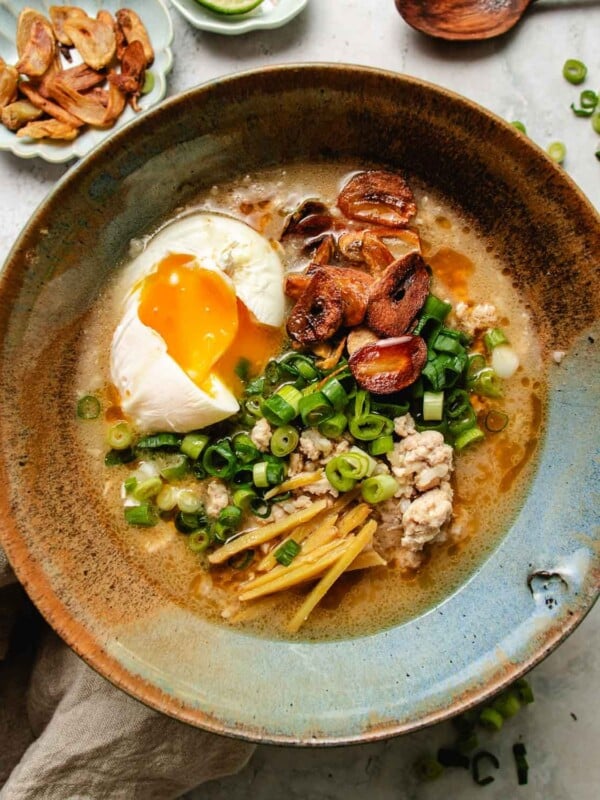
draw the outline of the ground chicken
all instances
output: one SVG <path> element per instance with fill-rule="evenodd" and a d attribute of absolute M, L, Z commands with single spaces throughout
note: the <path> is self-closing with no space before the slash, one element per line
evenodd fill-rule
<path fill-rule="evenodd" d="M 324 456 L 328 456 L 332 453 L 333 447 L 333 442 L 321 434 L 317 429 L 310 428 L 302 432 L 300 439 L 299 448 L 302 453 L 311 461 L 317 461 Z"/>
<path fill-rule="evenodd" d="M 205 502 L 206 513 L 210 516 L 217 516 L 222 509 L 229 505 L 230 501 L 229 495 L 226 486 L 219 480 L 215 479 L 210 481 L 207 486 L 206 503 Z"/>
<path fill-rule="evenodd" d="M 491 328 L 496 327 L 498 323 L 498 316 L 496 307 L 490 303 L 478 304 L 472 307 L 463 302 L 459 302 L 454 309 L 460 327 L 468 333 L 474 335 L 479 332 Z"/>
<path fill-rule="evenodd" d="M 394 431 L 399 437 L 404 438 L 412 434 L 416 433 L 415 423 L 413 418 L 410 413 L 408 413 L 394 419 Z"/>
<path fill-rule="evenodd" d="M 450 485 L 446 483 L 447 487 L 433 489 L 417 497 L 409 506 L 402 516 L 402 522 L 404 530 L 401 542 L 402 547 L 416 551 L 420 550 L 427 544 L 434 541 L 444 541 L 446 534 L 441 528 L 450 520 L 452 513 L 452 495 L 448 491 Z"/>
<path fill-rule="evenodd" d="M 394 450 L 388 454 L 388 459 L 392 467 L 392 472 L 398 480 L 402 490 L 401 494 L 406 495 L 406 488 L 412 484 L 421 493 L 440 485 L 442 481 L 449 480 L 453 467 L 453 451 L 451 447 L 444 443 L 443 435 L 437 431 L 424 431 L 410 435 L 394 445 Z"/>
<path fill-rule="evenodd" d="M 253 427 L 250 433 L 250 437 L 252 441 L 260 452 L 268 452 L 272 433 L 271 428 L 269 423 L 265 418 L 260 418 Z"/>

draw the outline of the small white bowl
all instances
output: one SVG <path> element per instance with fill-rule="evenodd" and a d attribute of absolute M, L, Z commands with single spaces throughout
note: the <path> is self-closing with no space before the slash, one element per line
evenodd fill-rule
<path fill-rule="evenodd" d="M 237 35 L 260 29 L 273 29 L 284 25 L 301 12 L 307 4 L 308 0 L 266 0 L 260 5 L 246 14 L 234 15 L 224 15 L 213 12 L 199 4 L 196 0 L 171 0 L 173 5 L 191 25 L 199 29 L 226 35 Z"/>
<path fill-rule="evenodd" d="M 172 20 L 163 0 L 77 0 L 72 3 L 82 8 L 91 16 L 95 16 L 98 10 L 105 9 L 112 13 L 125 6 L 137 12 L 146 26 L 155 54 L 155 59 L 150 69 L 154 77 L 154 85 L 151 91 L 140 99 L 139 105 L 143 111 L 160 102 L 166 95 L 166 76 L 172 66 L 172 52 L 170 48 L 173 36 Z M 127 106 L 112 128 L 102 129 L 87 127 L 74 141 L 30 140 L 18 138 L 15 134 L 0 124 L 0 150 L 5 150 L 23 158 L 39 157 L 49 162 L 62 163 L 83 156 L 97 144 L 140 113 Z M 0 0 L 0 55 L 9 65 L 17 62 L 16 39 L 17 18 L 21 10 L 26 7 L 32 8 L 48 16 L 48 9 L 56 0 Z"/>

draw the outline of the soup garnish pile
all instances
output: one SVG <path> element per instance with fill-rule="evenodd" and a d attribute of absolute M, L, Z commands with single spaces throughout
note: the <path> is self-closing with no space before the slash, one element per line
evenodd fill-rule
<path fill-rule="evenodd" d="M 371 169 L 349 175 L 331 166 L 319 199 L 302 197 L 302 181 L 286 194 L 280 181 L 265 179 L 272 193 L 254 202 L 251 189 L 215 189 L 202 205 L 172 221 L 141 245 L 112 288 L 112 312 L 119 320 L 98 358 L 105 386 L 81 395 L 77 408 L 80 419 L 98 419 L 104 439 L 107 492 L 119 492 L 125 521 L 154 555 L 186 546 L 192 571 L 191 590 L 223 618 L 242 624 L 281 612 L 286 633 L 296 633 L 308 619 L 347 613 L 345 602 L 384 607 L 386 587 L 422 581 L 435 554 L 444 549 L 449 563 L 477 531 L 502 492 L 509 494 L 533 453 L 532 431 L 539 423 L 539 383 L 526 364 L 534 348 L 526 311 L 503 301 L 501 271 L 495 278 L 493 301 L 476 302 L 471 294 L 472 261 L 444 242 L 454 243 L 453 224 L 422 190 L 418 198 L 400 172 Z M 83 369 L 81 380 L 95 381 Z"/>

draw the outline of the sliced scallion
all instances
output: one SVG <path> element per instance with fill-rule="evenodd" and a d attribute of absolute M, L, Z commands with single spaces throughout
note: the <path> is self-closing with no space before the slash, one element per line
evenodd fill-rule
<path fill-rule="evenodd" d="M 316 391 L 311 393 L 303 395 L 299 402 L 299 411 L 304 425 L 308 427 L 314 427 L 334 414 L 334 410 L 331 404 L 324 394 L 320 391 Z"/>
<path fill-rule="evenodd" d="M 207 523 L 207 519 L 205 514 L 198 511 L 196 512 L 192 512 L 180 511 L 175 518 L 175 526 L 178 531 L 187 535 L 193 532 L 205 527 Z"/>
<path fill-rule="evenodd" d="M 192 532 L 187 539 L 187 546 L 192 552 L 197 554 L 205 552 L 211 543 L 211 536 L 207 530 L 198 529 Z"/>
<path fill-rule="evenodd" d="M 485 420 L 485 426 L 488 431 L 495 433 L 501 432 L 506 428 L 509 418 L 505 412 L 495 409 L 490 409 L 486 415 Z"/>
<path fill-rule="evenodd" d="M 181 440 L 180 436 L 173 433 L 165 432 L 148 435 L 139 440 L 136 446 L 141 449 L 179 448 Z"/>
<path fill-rule="evenodd" d="M 231 445 L 228 440 L 221 440 L 205 448 L 202 458 L 202 464 L 208 475 L 226 480 L 232 477 L 237 467 L 236 455 L 232 452 Z"/>
<path fill-rule="evenodd" d="M 465 449 L 466 447 L 481 441 L 485 438 L 485 434 L 477 427 L 475 426 L 468 429 L 459 434 L 455 439 L 454 444 L 454 448 L 459 452 Z"/>
<path fill-rule="evenodd" d="M 356 416 L 350 419 L 349 424 L 349 431 L 355 439 L 363 441 L 371 441 L 383 435 L 390 434 L 393 430 L 393 421 L 379 414 L 373 413 L 369 413 L 361 416 Z"/>
<path fill-rule="evenodd" d="M 158 476 L 154 476 L 142 481 L 138 481 L 137 485 L 133 491 L 133 496 L 138 500 L 143 501 L 148 500 L 156 496 L 161 490 L 163 485 L 162 481 Z"/>
<path fill-rule="evenodd" d="M 138 483 L 138 481 L 134 474 L 124 480 L 123 485 L 124 490 L 127 494 L 131 494 L 136 487 Z"/>
<path fill-rule="evenodd" d="M 600 111 L 596 109 L 591 116 L 591 121 L 592 127 L 595 133 L 600 134 Z"/>
<path fill-rule="evenodd" d="M 133 439 L 133 432 L 130 425 L 124 421 L 120 421 L 110 426 L 106 437 L 108 445 L 114 450 L 126 450 L 131 446 Z"/>
<path fill-rule="evenodd" d="M 111 467 L 129 463 L 136 460 L 136 454 L 132 448 L 127 448 L 124 450 L 119 450 L 111 449 L 105 456 L 104 462 L 106 466 Z"/>
<path fill-rule="evenodd" d="M 251 501 L 257 498 L 257 494 L 253 489 L 247 488 L 240 488 L 233 493 L 232 501 L 234 505 L 246 512 L 250 507 Z"/>
<path fill-rule="evenodd" d="M 218 522 L 230 530 L 233 530 L 238 528 L 241 522 L 242 516 L 242 511 L 237 505 L 228 505 L 219 512 L 218 518 Z"/>
<path fill-rule="evenodd" d="M 587 67 L 582 61 L 575 59 L 569 59 L 564 62 L 562 73 L 565 79 L 575 85 L 581 84 L 585 80 L 587 73 Z"/>
<path fill-rule="evenodd" d="M 479 715 L 479 724 L 486 729 L 492 731 L 497 731 L 501 729 L 503 724 L 504 719 L 500 713 L 492 707 L 486 706 L 481 711 Z"/>
<path fill-rule="evenodd" d="M 209 438 L 206 434 L 194 433 L 190 433 L 185 435 L 180 445 L 181 452 L 193 460 L 197 460 L 200 456 L 202 452 L 209 442 Z"/>
<path fill-rule="evenodd" d="M 289 425 L 276 428 L 272 434 L 270 442 L 270 448 L 272 453 L 278 457 L 284 457 L 292 453 L 298 444 L 299 440 L 299 432 L 292 426 Z"/>
<path fill-rule="evenodd" d="M 129 524 L 138 526 L 149 527 L 156 525 L 158 521 L 156 512 L 153 506 L 148 503 L 142 503 L 136 506 L 131 506 L 124 508 L 124 513 L 125 521 Z"/>
<path fill-rule="evenodd" d="M 251 498 L 249 504 L 250 511 L 256 516 L 265 520 L 271 514 L 271 504 L 262 497 L 256 496 Z"/>
<path fill-rule="evenodd" d="M 336 413 L 344 410 L 348 402 L 348 396 L 341 382 L 336 378 L 331 378 L 322 385 L 321 391 L 330 403 Z"/>
<path fill-rule="evenodd" d="M 260 451 L 247 433 L 236 433 L 232 439 L 232 448 L 239 463 L 242 464 L 249 464 L 261 457 Z"/>
<path fill-rule="evenodd" d="M 177 506 L 178 496 L 178 489 L 169 485 L 163 485 L 155 500 L 157 506 L 160 511 L 167 512 L 172 510 Z"/>
<path fill-rule="evenodd" d="M 201 499 L 194 491 L 187 489 L 181 489 L 178 493 L 178 497 L 177 504 L 180 510 L 185 513 L 197 513 L 202 507 L 202 503 Z"/>
<path fill-rule="evenodd" d="M 271 423 L 277 426 L 288 424 L 296 417 L 299 411 L 299 407 L 302 397 L 302 393 L 290 383 L 278 388 L 277 392 L 262 402 L 261 409 L 263 416 Z"/>
<path fill-rule="evenodd" d="M 274 551 L 274 556 L 277 561 L 284 566 L 289 566 L 297 555 L 298 555 L 302 547 L 293 539 L 288 539 Z"/>
<path fill-rule="evenodd" d="M 144 81 L 141 90 L 141 95 L 146 95 L 150 93 L 154 89 L 155 83 L 155 78 L 154 74 L 150 71 L 145 71 Z"/>
<path fill-rule="evenodd" d="M 492 708 L 500 713 L 505 720 L 516 715 L 521 708 L 521 704 L 517 693 L 513 691 L 508 691 L 495 698 L 492 704 Z"/>
<path fill-rule="evenodd" d="M 321 421 L 318 425 L 319 432 L 324 436 L 331 439 L 335 439 L 340 437 L 346 429 L 348 422 L 347 417 L 342 413 L 338 413 Z"/>
<path fill-rule="evenodd" d="M 547 147 L 547 152 L 551 159 L 557 163 L 562 164 L 565 159 L 567 151 L 564 143 L 560 141 L 555 141 L 550 143 Z"/>
<path fill-rule="evenodd" d="M 423 420 L 428 421 L 439 421 L 443 419 L 444 401 L 444 391 L 435 392 L 425 391 L 423 397 Z"/>
<path fill-rule="evenodd" d="M 486 349 L 490 352 L 499 345 L 508 344 L 508 339 L 503 331 L 498 328 L 494 328 L 487 331 L 484 335 L 484 342 Z"/>
<path fill-rule="evenodd" d="M 444 767 L 432 756 L 422 756 L 416 760 L 413 766 L 414 772 L 419 780 L 428 782 L 436 780 L 440 778 L 444 771 Z"/>
<path fill-rule="evenodd" d="M 189 470 L 189 464 L 187 456 L 182 453 L 180 454 L 175 454 L 160 470 L 160 474 L 165 480 L 170 481 L 179 480 L 187 475 Z"/>
<path fill-rule="evenodd" d="M 382 474 L 365 479 L 361 485 L 361 493 L 364 500 L 370 504 L 376 504 L 392 498 L 399 488 L 399 485 L 396 479 L 390 475 Z"/>
<path fill-rule="evenodd" d="M 524 134 L 527 134 L 526 126 L 521 121 L 517 120 L 511 122 L 512 126 L 519 131 Z"/>
<path fill-rule="evenodd" d="M 534 695 L 531 687 L 529 683 L 526 679 L 522 678 L 516 681 L 514 685 L 516 691 L 517 691 L 519 698 L 523 704 L 529 704 L 534 702 Z"/>
<path fill-rule="evenodd" d="M 391 452 L 394 448 L 394 440 L 392 434 L 386 434 L 368 443 L 369 453 L 373 456 L 379 456 Z"/>
<path fill-rule="evenodd" d="M 352 478 L 342 474 L 339 468 L 340 462 L 336 459 L 339 457 L 335 457 L 328 462 L 325 467 L 325 473 L 328 480 L 332 487 L 338 491 L 343 492 L 350 491 L 356 484 L 356 480 Z"/>
<path fill-rule="evenodd" d="M 255 552 L 252 548 L 235 556 L 234 556 L 228 560 L 228 565 L 236 570 L 244 570 L 251 564 L 254 559 Z"/>
<path fill-rule="evenodd" d="M 438 749 L 437 755 L 437 759 L 442 766 L 447 767 L 460 767 L 468 769 L 470 765 L 470 758 L 455 748 L 442 747 Z"/>
<path fill-rule="evenodd" d="M 79 419 L 90 420 L 98 418 L 101 412 L 101 405 L 99 400 L 95 397 L 91 395 L 86 395 L 78 400 L 76 408 L 76 414 Z"/>

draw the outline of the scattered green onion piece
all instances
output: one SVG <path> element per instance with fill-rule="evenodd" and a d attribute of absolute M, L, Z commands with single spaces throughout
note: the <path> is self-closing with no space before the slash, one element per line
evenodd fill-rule
<path fill-rule="evenodd" d="M 470 761 L 469 757 L 457 750 L 452 748 L 445 748 L 443 747 L 438 749 L 437 755 L 437 759 L 442 766 L 447 767 L 460 767 L 468 769 L 470 765 Z"/>
<path fill-rule="evenodd" d="M 161 476 L 168 481 L 179 480 L 188 474 L 189 468 L 188 458 L 182 452 L 182 454 L 174 456 L 172 460 L 163 467 L 160 471 Z"/>
<path fill-rule="evenodd" d="M 595 133 L 600 134 L 600 111 L 595 110 L 591 117 L 591 121 L 592 127 Z"/>
<path fill-rule="evenodd" d="M 441 329 L 442 327 L 442 323 L 437 317 L 429 315 L 422 315 L 418 320 L 413 332 L 414 335 L 418 335 L 425 339 L 428 342 L 433 341 Z"/>
<path fill-rule="evenodd" d="M 298 444 L 299 440 L 299 434 L 295 427 L 289 425 L 278 427 L 273 431 L 270 442 L 270 448 L 272 453 L 278 457 L 284 457 L 292 453 Z"/>
<path fill-rule="evenodd" d="M 593 108 L 576 107 L 574 103 L 571 103 L 570 106 L 571 109 L 575 115 L 575 116 L 580 117 L 588 118 L 592 116 L 593 112 Z"/>
<path fill-rule="evenodd" d="M 492 706 L 494 710 L 501 714 L 504 719 L 508 719 L 516 715 L 519 711 L 521 707 L 520 701 L 516 692 L 510 691 L 502 694 L 493 701 Z"/>
<path fill-rule="evenodd" d="M 251 362 L 246 357 L 240 357 L 234 369 L 234 373 L 243 383 L 247 383 L 250 377 Z"/>
<path fill-rule="evenodd" d="M 556 141 L 549 144 L 547 148 L 547 152 L 552 160 L 559 164 L 563 163 L 566 156 L 566 147 L 564 143 L 560 141 Z"/>
<path fill-rule="evenodd" d="M 263 461 L 263 462 L 254 463 L 252 472 L 253 474 L 253 481 L 256 486 L 260 488 L 265 488 L 269 486 L 269 483 L 267 475 L 267 471 L 268 463 Z"/>
<path fill-rule="evenodd" d="M 333 408 L 329 401 L 321 391 L 316 391 L 302 396 L 299 405 L 299 411 L 305 426 L 312 427 L 316 426 L 324 420 L 334 415 Z"/>
<path fill-rule="evenodd" d="M 454 446 L 455 450 L 459 452 L 463 450 L 468 446 L 485 439 L 485 435 L 481 429 L 475 426 L 464 431 L 455 437 Z"/>
<path fill-rule="evenodd" d="M 107 432 L 107 444 L 114 450 L 126 450 L 131 446 L 133 439 L 133 433 L 130 426 L 127 422 L 121 421 L 110 426 Z"/>
<path fill-rule="evenodd" d="M 484 336 L 484 342 L 486 349 L 490 352 L 496 347 L 503 344 L 509 344 L 508 339 L 503 331 L 498 328 L 494 328 L 487 331 Z"/>
<path fill-rule="evenodd" d="M 124 480 L 123 485 L 124 490 L 128 494 L 132 493 L 136 487 L 138 483 L 137 479 L 133 474 Z"/>
<path fill-rule="evenodd" d="M 173 510 L 177 505 L 179 492 L 175 487 L 168 485 L 164 485 L 157 495 L 155 500 L 156 504 L 160 511 L 165 512 Z"/>
<path fill-rule="evenodd" d="M 286 502 L 292 498 L 292 494 L 291 490 L 286 492 L 281 492 L 271 498 L 270 499 L 270 503 L 274 504 Z"/>
<path fill-rule="evenodd" d="M 301 547 L 294 539 L 289 539 L 274 551 L 274 556 L 277 561 L 284 566 L 289 566 L 297 555 L 299 554 Z"/>
<path fill-rule="evenodd" d="M 181 438 L 179 435 L 171 433 L 165 432 L 150 435 L 142 438 L 137 442 L 137 448 L 146 449 L 175 448 L 179 449 Z"/>
<path fill-rule="evenodd" d="M 358 448 L 341 454 L 331 459 L 336 462 L 335 469 L 342 477 L 355 480 L 360 480 L 368 476 L 371 469 L 371 460 L 368 454 L 361 451 Z"/>
<path fill-rule="evenodd" d="M 129 524 L 138 526 L 149 527 L 156 525 L 158 520 L 154 507 L 147 503 L 143 503 L 137 506 L 125 507 L 124 512 L 125 521 Z"/>
<path fill-rule="evenodd" d="M 244 410 L 250 417 L 255 418 L 260 418 L 262 415 L 262 405 L 260 397 L 256 396 L 253 396 L 244 401 Z"/>
<path fill-rule="evenodd" d="M 353 413 L 355 417 L 360 417 L 369 414 L 371 410 L 371 398 L 369 392 L 361 389 L 357 391 L 354 400 Z"/>
<path fill-rule="evenodd" d="M 573 59 L 568 59 L 564 63 L 562 72 L 565 79 L 575 85 L 581 84 L 585 80 L 587 73 L 587 68 L 585 64 L 579 60 Z"/>
<path fill-rule="evenodd" d="M 187 539 L 187 546 L 192 552 L 197 554 L 205 552 L 211 544 L 211 536 L 207 530 L 199 529 L 192 532 Z"/>
<path fill-rule="evenodd" d="M 422 376 L 426 378 L 434 391 L 439 391 L 454 386 L 462 374 L 467 363 L 467 357 L 463 347 L 461 351 L 455 355 L 451 355 L 446 353 L 439 353 L 426 362 L 425 366 L 422 371 Z"/>
<path fill-rule="evenodd" d="M 419 780 L 428 782 L 436 780 L 440 778 L 444 771 L 444 767 L 433 756 L 422 756 L 414 763 L 413 768 L 416 775 Z"/>
<path fill-rule="evenodd" d="M 191 466 L 192 473 L 197 480 L 203 480 L 206 476 L 206 471 L 203 465 L 201 460 L 192 463 L 192 468 Z"/>
<path fill-rule="evenodd" d="M 139 482 L 133 492 L 135 499 L 142 501 L 148 500 L 156 496 L 162 488 L 163 484 L 159 476 L 155 476 Z"/>
<path fill-rule="evenodd" d="M 325 467 L 325 473 L 328 480 L 332 487 L 338 491 L 343 492 L 350 491 L 356 484 L 356 480 L 343 475 L 339 469 L 340 463 L 337 456 L 328 462 Z"/>
<path fill-rule="evenodd" d="M 207 435 L 198 433 L 190 433 L 185 435 L 180 445 L 180 451 L 191 459 L 196 460 L 199 458 L 202 452 L 209 442 L 209 438 Z"/>
<path fill-rule="evenodd" d="M 441 328 L 431 343 L 431 347 L 436 351 L 442 353 L 446 353 L 452 355 L 457 355 L 462 352 L 464 348 L 460 338 L 460 332 L 445 328 Z"/>
<path fill-rule="evenodd" d="M 128 448 L 124 450 L 119 450 L 111 449 L 105 456 L 105 461 L 104 459 L 105 466 L 111 467 L 129 463 L 136 460 L 136 454 L 132 448 Z"/>
<path fill-rule="evenodd" d="M 353 417 L 349 422 L 349 431 L 355 439 L 363 441 L 371 441 L 383 435 L 390 434 L 393 430 L 393 421 L 381 415 L 372 413 Z"/>
<path fill-rule="evenodd" d="M 365 479 L 361 485 L 361 493 L 363 498 L 367 503 L 374 504 L 385 501 L 393 497 L 398 490 L 399 485 L 395 478 L 390 475 L 382 474 Z"/>
<path fill-rule="evenodd" d="M 272 486 L 277 485 L 283 482 L 285 475 L 285 468 L 282 462 L 277 463 L 270 462 L 267 465 L 267 477 L 269 485 Z"/>
<path fill-rule="evenodd" d="M 369 453 L 373 456 L 379 456 L 391 452 L 394 448 L 394 440 L 392 434 L 386 434 L 368 443 Z"/>
<path fill-rule="evenodd" d="M 248 550 L 230 558 L 228 561 L 228 565 L 234 569 L 238 570 L 242 570 L 247 568 L 251 564 L 254 559 L 255 552 L 252 548 Z"/>
<path fill-rule="evenodd" d="M 233 504 L 243 511 L 249 511 L 251 501 L 257 497 L 256 493 L 253 489 L 247 488 L 240 488 L 234 492 L 232 498 Z"/>
<path fill-rule="evenodd" d="M 323 385 L 321 390 L 323 394 L 331 404 L 336 413 L 344 410 L 348 402 L 348 396 L 341 382 L 336 378 L 331 378 Z"/>
<path fill-rule="evenodd" d="M 276 360 L 272 360 L 267 363 L 264 372 L 264 377 L 266 382 L 272 385 L 279 383 L 281 379 L 281 369 L 279 364 Z"/>
<path fill-rule="evenodd" d="M 479 745 L 478 738 L 475 733 L 468 734 L 470 735 L 459 737 L 456 743 L 456 749 L 460 752 L 465 753 L 469 753 L 476 749 Z"/>
<path fill-rule="evenodd" d="M 414 418 L 415 422 L 415 428 L 417 432 L 430 431 L 436 431 L 441 433 L 446 439 L 449 427 L 447 420 L 443 419 L 440 421 L 425 422 L 419 414 L 415 414 Z"/>
<path fill-rule="evenodd" d="M 249 503 L 250 511 L 256 516 L 263 519 L 269 517 L 271 510 L 271 504 L 263 498 L 257 496 L 252 498 Z"/>
<path fill-rule="evenodd" d="M 479 353 L 475 353 L 468 357 L 467 374 L 467 380 L 476 376 L 479 372 L 487 367 L 486 357 Z"/>
<path fill-rule="evenodd" d="M 252 465 L 243 466 L 237 467 L 233 475 L 230 480 L 236 487 L 249 488 L 253 483 L 253 470 Z"/>
<path fill-rule="evenodd" d="M 425 302 L 421 313 L 436 318 L 440 321 L 443 322 L 452 309 L 452 304 L 443 301 L 439 298 L 432 294 L 429 294 Z"/>
<path fill-rule="evenodd" d="M 178 531 L 186 535 L 205 527 L 207 521 L 205 513 L 193 512 L 188 512 L 181 510 L 175 518 L 175 526 Z"/>
<path fill-rule="evenodd" d="M 534 696 L 533 691 L 529 683 L 526 679 L 522 678 L 515 682 L 514 687 L 518 694 L 519 698 L 523 704 L 530 704 L 534 702 Z"/>
<path fill-rule="evenodd" d="M 444 399 L 444 391 L 436 392 L 425 391 L 423 397 L 423 421 L 439 421 L 443 419 Z"/>
<path fill-rule="evenodd" d="M 220 523 L 225 527 L 231 530 L 238 528 L 241 522 L 242 516 L 242 510 L 234 504 L 235 505 L 228 505 L 219 512 L 218 521 Z"/>
<path fill-rule="evenodd" d="M 202 502 L 199 496 L 191 490 L 187 489 L 183 489 L 178 492 L 178 499 L 177 504 L 182 512 L 187 513 L 197 513 L 202 507 Z"/>
<path fill-rule="evenodd" d="M 490 409 L 486 415 L 485 420 L 485 426 L 488 431 L 495 433 L 501 432 L 506 428 L 509 418 L 505 412 L 495 409 Z"/>
<path fill-rule="evenodd" d="M 312 381 L 318 378 L 320 374 L 314 363 L 309 357 L 302 354 L 294 353 L 289 353 L 279 360 L 279 365 L 291 374 L 300 376 L 307 381 Z"/>
<path fill-rule="evenodd" d="M 264 416 L 269 422 L 277 426 L 288 424 L 296 417 L 299 411 L 299 406 L 303 396 L 300 391 L 290 384 L 286 384 L 278 389 L 276 393 L 262 402 L 261 409 Z"/>
<path fill-rule="evenodd" d="M 246 396 L 257 395 L 263 394 L 265 381 L 263 377 L 258 377 L 249 381 L 246 386 L 244 392 Z"/>
<path fill-rule="evenodd" d="M 524 134 L 527 134 L 526 126 L 521 121 L 517 120 L 511 122 L 512 126 L 519 131 Z"/>
<path fill-rule="evenodd" d="M 408 413 L 410 407 L 408 402 L 404 403 L 397 403 L 376 401 L 371 403 L 371 409 L 373 412 L 381 414 L 392 419 L 402 416 Z"/>
<path fill-rule="evenodd" d="M 153 89 L 155 85 L 155 78 L 154 74 L 150 71 L 145 72 L 144 82 L 141 89 L 141 94 L 144 95 L 149 94 Z"/>
<path fill-rule="evenodd" d="M 231 446 L 227 440 L 221 440 L 205 448 L 202 460 L 203 466 L 208 475 L 226 480 L 232 477 L 237 467 L 237 461 L 235 455 L 231 450 Z"/>
<path fill-rule="evenodd" d="M 491 707 L 484 707 L 479 714 L 479 722 L 481 726 L 490 731 L 499 731 L 502 727 L 504 719 L 498 711 Z"/>
<path fill-rule="evenodd" d="M 493 776 L 489 775 L 483 778 L 480 774 L 480 764 L 484 761 L 489 761 L 495 769 L 499 769 L 500 764 L 495 755 L 487 751 L 481 751 L 473 757 L 472 764 L 472 775 L 474 780 L 478 785 L 483 786 L 488 785 L 495 780 Z"/>
<path fill-rule="evenodd" d="M 232 440 L 232 448 L 239 463 L 244 464 L 249 464 L 261 457 L 260 451 L 247 433 L 236 433 Z"/>
<path fill-rule="evenodd" d="M 234 535 L 234 531 L 229 528 L 221 523 L 217 520 L 212 523 L 210 530 L 211 534 L 211 538 L 221 544 L 225 543 L 226 541 Z"/>
<path fill-rule="evenodd" d="M 492 367 L 486 367 L 467 379 L 467 388 L 477 394 L 495 399 L 502 396 L 502 384 L 495 371 Z"/>
<path fill-rule="evenodd" d="M 88 420 L 97 419 L 101 412 L 101 405 L 99 400 L 95 397 L 91 395 L 86 395 L 78 400 L 76 408 L 76 414 L 79 419 Z"/>
<path fill-rule="evenodd" d="M 453 389 L 448 395 L 445 401 L 444 408 L 446 416 L 450 420 L 455 420 L 460 418 L 467 413 L 470 406 L 469 394 L 464 389 Z M 475 416 L 473 413 L 473 421 L 475 420 Z"/>
<path fill-rule="evenodd" d="M 525 745 L 519 742 L 514 744 L 512 749 L 516 764 L 517 769 L 518 783 L 520 785 L 526 785 L 528 782 L 528 772 L 529 768 L 526 756 L 526 750 Z"/>
<path fill-rule="evenodd" d="M 342 413 L 338 413 L 321 421 L 318 425 L 319 432 L 324 436 L 331 439 L 335 439 L 340 437 L 346 429 L 348 422 L 347 417 Z"/>

